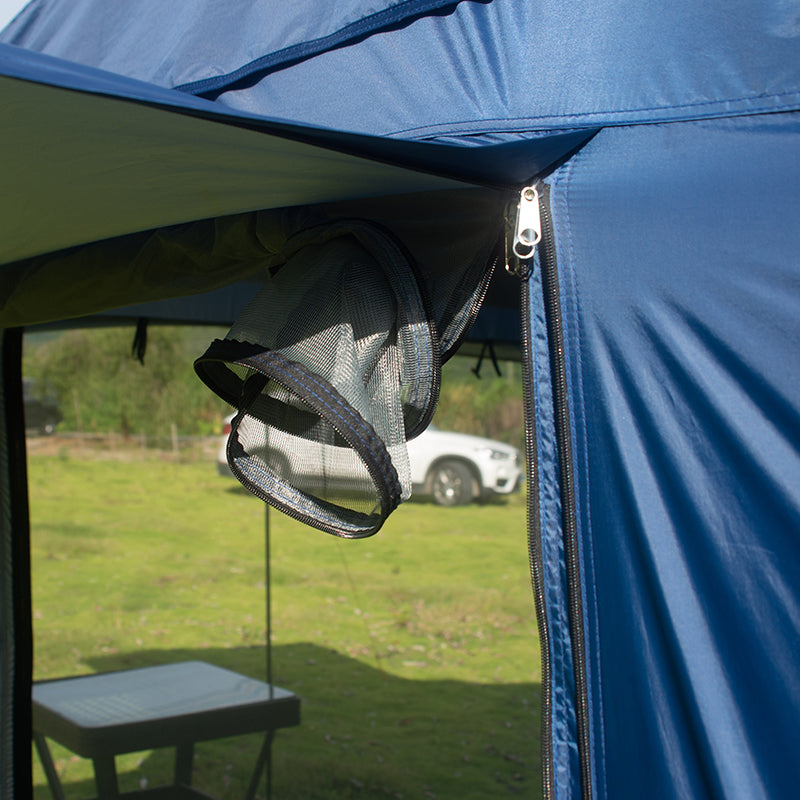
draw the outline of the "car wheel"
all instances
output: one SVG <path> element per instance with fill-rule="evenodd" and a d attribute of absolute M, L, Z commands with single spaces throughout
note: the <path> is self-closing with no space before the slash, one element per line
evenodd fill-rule
<path fill-rule="evenodd" d="M 469 503 L 472 498 L 472 476 L 468 466 L 458 461 L 449 460 L 441 463 L 434 468 L 431 480 L 432 497 L 437 505 L 446 506 L 457 506 Z"/>

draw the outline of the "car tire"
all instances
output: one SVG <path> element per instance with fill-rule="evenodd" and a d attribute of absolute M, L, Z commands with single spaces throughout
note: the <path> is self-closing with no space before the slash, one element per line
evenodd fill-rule
<path fill-rule="evenodd" d="M 464 463 L 453 460 L 447 460 L 436 465 L 432 471 L 430 480 L 431 494 L 435 503 L 441 506 L 450 507 L 468 504 L 473 498 L 473 478 L 469 469 Z"/>

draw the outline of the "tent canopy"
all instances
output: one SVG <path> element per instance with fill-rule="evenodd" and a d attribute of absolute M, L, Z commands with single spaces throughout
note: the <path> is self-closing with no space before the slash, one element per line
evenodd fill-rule
<path fill-rule="evenodd" d="M 102 313 L 227 322 L 238 312 L 263 262 L 264 231 L 311 216 L 357 214 L 386 223 L 418 253 L 429 286 L 459 275 L 501 235 L 509 199 L 531 181 L 539 192 L 541 241 L 529 267 L 491 286 L 472 336 L 523 344 L 527 396 L 529 533 L 543 656 L 543 761 L 546 798 L 791 797 L 800 779 L 794 744 L 800 700 L 796 642 L 800 641 L 800 385 L 798 381 L 800 21 L 796 6 L 785 1 L 597 3 L 566 6 L 553 0 L 373 0 L 276 2 L 33 0 L 0 36 L 0 92 L 10 113 L 0 132 L 5 176 L 13 189 L 0 200 L 0 325 L 20 325 Z M 19 476 L 12 467 L 13 440 L 0 439 L 4 566 L 21 557 Z M 4 643 L 24 634 L 25 606 L 19 600 Z M 3 397 L 4 436 L 13 431 L 14 397 Z M 11 352 L 0 356 L 7 386 L 14 387 Z M 13 738 L 0 755 L 13 776 Z M 522 289 L 521 321 L 510 300 Z"/>
<path fill-rule="evenodd" d="M 320 0 L 301 0 L 288 6 L 237 0 L 223 4 L 210 0 L 185 0 L 176 8 L 166 8 L 156 0 L 137 0 L 113 9 L 101 0 L 33 0 L 5 31 L 3 41 L 190 94 L 212 96 L 229 107 L 322 127 L 407 139 L 476 138 L 480 141 L 528 137 L 535 131 L 715 117 L 779 110 L 797 102 L 797 13 L 792 3 L 743 0 L 734 14 L 722 0 L 703 4 L 680 0 L 662 8 L 650 3 L 631 5 L 607 1 L 569 8 L 551 0 L 526 3 L 479 0 L 350 0 L 331 7 Z"/>

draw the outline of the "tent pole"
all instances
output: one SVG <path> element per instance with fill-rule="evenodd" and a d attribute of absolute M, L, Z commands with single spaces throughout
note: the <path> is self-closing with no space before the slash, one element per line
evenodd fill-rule
<path fill-rule="evenodd" d="M 270 699 L 274 698 L 272 667 L 272 660 L 271 629 L 272 625 L 271 614 L 271 595 L 270 550 L 270 506 L 265 503 L 265 597 L 266 623 L 266 680 L 269 685 Z"/>
<path fill-rule="evenodd" d="M 23 328 L 3 329 L 0 341 L 0 517 L 0 665 L 0 800 L 29 797 L 32 789 L 31 740 L 32 736 L 31 705 L 33 641 L 31 615 L 30 537 L 22 369 Z"/>
<path fill-rule="evenodd" d="M 266 656 L 267 682 L 269 686 L 269 698 L 274 699 L 272 660 L 272 646 L 271 591 L 270 512 L 270 506 L 265 502 L 265 591 L 266 613 Z M 270 731 L 266 736 L 262 750 L 265 763 L 266 781 L 266 799 L 270 800 L 272 793 L 272 751 L 273 732 Z"/>

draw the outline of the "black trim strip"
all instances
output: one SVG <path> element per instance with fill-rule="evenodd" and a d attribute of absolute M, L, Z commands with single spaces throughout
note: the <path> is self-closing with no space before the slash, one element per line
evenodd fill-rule
<path fill-rule="evenodd" d="M 31 609 L 31 579 L 30 534 L 22 370 L 23 328 L 3 330 L 0 357 L 2 384 L 0 447 L 4 461 L 1 491 L 4 517 L 2 535 L 8 537 L 0 549 L 3 553 L 2 573 L 3 601 L 11 606 L 12 628 L 1 632 L 5 654 L 2 665 L 2 721 L 3 759 L 0 786 L 7 791 L 9 797 L 30 798 L 32 782 L 31 744 L 32 736 L 31 701 L 33 658 L 33 639 Z"/>
<path fill-rule="evenodd" d="M 354 539 L 366 538 L 377 533 L 391 510 L 385 511 L 382 505 L 380 513 L 366 514 L 311 496 L 292 486 L 275 473 L 258 465 L 242 447 L 236 431 L 232 429 L 227 448 L 228 463 L 234 476 L 254 495 L 283 513 L 305 524 L 341 538 Z"/>
<path fill-rule="evenodd" d="M 567 586 L 567 597 L 575 689 L 575 709 L 578 751 L 581 779 L 581 797 L 585 800 L 592 799 L 592 773 L 588 702 L 588 694 L 579 544 L 577 532 L 574 468 L 572 452 L 567 371 L 564 350 L 564 335 L 553 226 L 550 204 L 550 188 L 546 183 L 538 182 L 542 235 L 539 250 L 551 363 L 551 375 L 559 467 L 559 477 L 562 512 L 562 528 Z"/>
<path fill-rule="evenodd" d="M 386 491 L 386 500 L 394 508 L 399 502 L 401 491 L 400 483 L 394 466 L 383 442 L 377 435 L 371 424 L 362 417 L 329 382 L 298 364 L 272 351 L 265 351 L 258 355 L 243 359 L 239 363 L 254 369 L 291 391 L 329 423 L 359 455 L 379 488 Z"/>
<path fill-rule="evenodd" d="M 368 421 L 361 416 L 332 385 L 300 364 L 253 344 L 231 340 L 214 340 L 204 355 L 194 363 L 199 377 L 215 392 L 240 411 L 233 422 L 229 445 L 229 465 L 236 476 L 250 491 L 291 516 L 324 531 L 347 538 L 362 538 L 376 533 L 390 513 L 399 505 L 402 491 L 399 478 L 385 445 Z M 366 515 L 313 498 L 283 481 L 275 481 L 285 496 L 265 486 L 255 473 L 238 438 L 237 428 L 245 413 L 269 424 L 269 403 L 265 403 L 260 393 L 267 380 L 273 380 L 296 396 L 334 429 L 346 444 L 358 454 L 373 482 L 380 501 L 380 514 Z M 229 369 L 228 364 L 237 364 L 263 376 L 260 382 L 254 383 L 252 376 L 244 380 Z M 313 515 L 311 505 L 342 519 L 342 526 L 338 527 Z M 307 515 L 302 509 L 307 506 L 310 510 Z"/>

